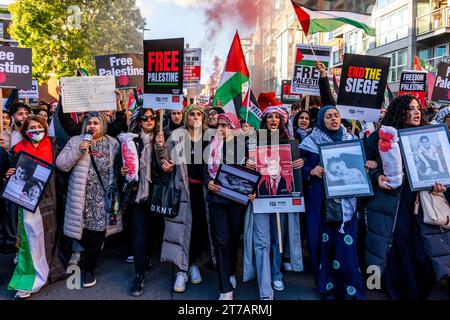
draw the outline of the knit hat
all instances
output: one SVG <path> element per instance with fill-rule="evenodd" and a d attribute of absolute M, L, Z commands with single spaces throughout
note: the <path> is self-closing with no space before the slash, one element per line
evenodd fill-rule
<path fill-rule="evenodd" d="M 241 125 L 239 120 L 235 114 L 231 113 L 221 113 L 223 114 L 219 114 L 218 119 L 219 120 L 223 119 L 222 120 L 226 121 L 231 128 L 237 130 L 237 129 L 241 129 Z"/>
<path fill-rule="evenodd" d="M 186 124 L 188 114 L 192 111 L 196 111 L 195 110 L 202 112 L 201 113 L 204 121 L 205 117 L 205 115 L 204 108 L 199 105 L 195 104 L 190 104 L 192 105 L 188 105 L 184 110 L 183 119 L 184 117 L 184 123 Z"/>

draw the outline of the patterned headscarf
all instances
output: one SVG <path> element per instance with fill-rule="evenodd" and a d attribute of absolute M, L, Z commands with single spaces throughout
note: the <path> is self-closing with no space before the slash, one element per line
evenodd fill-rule
<path fill-rule="evenodd" d="M 226 121 L 229 126 L 233 129 L 241 129 L 241 125 L 239 120 L 235 114 L 231 113 L 221 113 L 223 114 L 219 114 L 218 119 L 219 120 L 223 119 L 222 120 Z"/>
<path fill-rule="evenodd" d="M 184 120 L 184 124 L 186 125 L 187 119 L 188 114 L 192 111 L 198 110 L 199 111 L 202 113 L 203 120 L 205 120 L 206 114 L 205 116 L 204 108 L 201 106 L 196 104 L 193 104 L 189 105 L 185 108 L 183 116 Z"/>
<path fill-rule="evenodd" d="M 101 126 L 101 130 L 100 135 L 102 136 L 106 135 L 107 129 L 107 123 L 103 115 L 99 112 L 88 112 L 84 117 L 82 125 L 82 131 L 81 129 L 82 134 L 86 133 L 86 129 L 87 123 L 90 119 L 95 117 L 99 119 Z"/>
<path fill-rule="evenodd" d="M 283 123 L 285 126 L 288 122 L 288 117 L 285 111 L 278 106 L 272 106 L 267 108 L 266 108 L 262 115 L 262 118 L 269 114 L 274 113 L 278 114 L 283 121 Z"/>

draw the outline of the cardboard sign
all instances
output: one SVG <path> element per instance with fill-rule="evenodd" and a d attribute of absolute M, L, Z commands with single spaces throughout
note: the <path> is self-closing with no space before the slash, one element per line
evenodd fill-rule
<path fill-rule="evenodd" d="M 432 101 L 446 104 L 450 103 L 450 64 L 445 63 L 441 61 L 438 66 L 438 71 L 436 81 L 435 80 L 432 96 Z"/>
<path fill-rule="evenodd" d="M 200 88 L 201 72 L 201 48 L 184 49 L 184 74 L 183 76 L 184 88 L 188 89 L 195 88 Z"/>
<path fill-rule="evenodd" d="M 184 38 L 175 38 L 177 39 L 144 40 L 144 107 L 156 109 L 182 109 L 183 82 L 184 52 Z"/>
<path fill-rule="evenodd" d="M 315 67 L 316 60 L 322 61 L 327 69 L 329 65 L 331 52 L 331 47 L 325 46 L 313 46 L 314 54 L 309 45 L 298 44 L 296 48 L 296 54 L 293 77 L 291 85 L 291 93 L 309 95 L 320 96 L 319 83 L 320 73 Z"/>
<path fill-rule="evenodd" d="M 282 80 L 281 93 L 281 102 L 284 104 L 290 104 L 301 101 L 301 95 L 297 94 L 293 94 L 291 91 L 291 80 Z"/>
<path fill-rule="evenodd" d="M 18 91 L 18 95 L 19 99 L 39 99 L 39 92 L 38 81 L 36 80 L 32 80 L 32 86 L 31 90 L 20 90 Z"/>
<path fill-rule="evenodd" d="M 380 116 L 380 112 L 384 99 L 385 88 L 386 88 L 390 62 L 390 58 L 350 54 L 345 54 L 344 59 L 337 103 L 337 107 L 343 119 L 363 120 L 370 122 L 375 122 L 379 120 Z"/>
<path fill-rule="evenodd" d="M 5 88 L 24 89 L 28 90 L 32 89 L 32 50 L 27 48 L 17 48 L 1 46 L 0 49 L 0 88 Z"/>
<path fill-rule="evenodd" d="M 117 108 L 116 104 L 115 85 L 115 76 L 87 76 L 85 77 L 71 77 L 61 78 L 62 94 L 62 103 L 64 113 L 77 112 L 106 111 L 116 110 Z"/>
<path fill-rule="evenodd" d="M 126 53 L 124 54 L 120 54 L 100 56 L 95 56 L 97 75 L 100 76 L 115 76 L 116 88 L 121 89 L 142 88 L 143 84 L 144 69 L 143 60 L 143 54 Z"/>
<path fill-rule="evenodd" d="M 399 89 L 399 95 L 410 94 L 416 96 L 419 100 L 423 109 L 426 109 L 426 103 L 425 98 L 426 94 L 427 72 L 415 71 L 403 71 L 401 77 Z"/>

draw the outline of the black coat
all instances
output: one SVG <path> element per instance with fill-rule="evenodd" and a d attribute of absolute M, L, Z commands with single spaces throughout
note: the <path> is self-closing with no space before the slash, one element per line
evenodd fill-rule
<path fill-rule="evenodd" d="M 396 223 L 401 201 L 412 201 L 404 199 L 415 199 L 415 196 L 410 189 L 406 174 L 402 186 L 392 190 L 382 190 L 378 185 L 378 177 L 383 174 L 383 163 L 377 151 L 376 159 L 379 166 L 369 172 L 374 188 L 374 196 L 367 202 L 367 234 L 365 244 L 365 256 L 367 265 L 378 265 L 383 272 L 386 265 L 387 257 L 389 251 L 392 245 Z M 441 228 L 437 226 L 425 224 L 423 221 L 423 212 L 420 206 L 419 214 L 412 217 L 418 221 L 422 242 L 427 255 L 431 258 L 437 279 L 450 275 L 450 230 Z M 378 145 L 378 140 L 375 136 L 369 143 Z M 415 204 L 413 202 L 408 205 L 412 211 Z"/>

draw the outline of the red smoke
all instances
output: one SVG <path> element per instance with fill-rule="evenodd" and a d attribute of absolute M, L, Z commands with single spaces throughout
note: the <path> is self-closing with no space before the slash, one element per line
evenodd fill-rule
<path fill-rule="evenodd" d="M 213 70 L 211 74 L 210 73 L 209 86 L 211 88 L 215 88 L 218 86 L 218 82 L 220 78 L 221 74 L 221 70 L 220 69 L 222 60 L 216 55 L 214 58 L 213 65 Z"/>
<path fill-rule="evenodd" d="M 224 23 L 229 24 L 234 24 L 237 30 L 239 26 L 247 28 L 252 28 L 256 26 L 257 15 L 258 15 L 256 8 L 256 1 L 250 0 L 210 0 L 211 3 L 205 9 L 206 22 L 205 23 L 208 29 L 206 36 L 207 40 L 212 40 L 217 31 L 219 31 L 224 25 Z"/>

